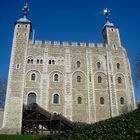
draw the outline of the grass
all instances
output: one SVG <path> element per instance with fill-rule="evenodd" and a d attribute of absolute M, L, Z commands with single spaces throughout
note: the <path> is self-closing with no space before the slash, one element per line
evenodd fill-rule
<path fill-rule="evenodd" d="M 41 135 L 0 135 L 0 140 L 36 140 L 40 138 L 41 137 L 43 136 Z"/>

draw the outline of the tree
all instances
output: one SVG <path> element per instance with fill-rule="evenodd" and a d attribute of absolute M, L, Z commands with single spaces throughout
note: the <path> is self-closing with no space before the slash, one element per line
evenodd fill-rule
<path fill-rule="evenodd" d="M 6 95 L 7 81 L 5 78 L 1 78 L 0 76 L 0 107 L 4 107 L 5 99 Z"/>

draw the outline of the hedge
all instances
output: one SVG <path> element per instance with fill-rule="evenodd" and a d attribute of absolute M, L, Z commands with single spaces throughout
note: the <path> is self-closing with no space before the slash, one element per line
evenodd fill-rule
<path fill-rule="evenodd" d="M 47 136 L 44 136 L 38 139 L 39 140 L 140 140 L 140 108 L 132 112 L 122 115 L 118 117 L 113 118 L 103 121 L 93 124 L 91 124 L 84 126 L 80 128 L 76 128 L 70 131 L 64 132 L 64 133 Z"/>

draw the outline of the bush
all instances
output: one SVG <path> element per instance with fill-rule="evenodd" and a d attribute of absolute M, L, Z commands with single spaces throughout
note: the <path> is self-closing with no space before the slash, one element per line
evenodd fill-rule
<path fill-rule="evenodd" d="M 76 128 L 70 131 L 64 133 L 53 135 L 52 135 L 45 137 L 45 136 L 38 139 L 39 140 L 126 140 L 140 140 L 140 108 L 134 111 L 118 117 L 109 119 L 104 121 L 93 124 L 87 125 L 83 127 L 79 128 Z"/>

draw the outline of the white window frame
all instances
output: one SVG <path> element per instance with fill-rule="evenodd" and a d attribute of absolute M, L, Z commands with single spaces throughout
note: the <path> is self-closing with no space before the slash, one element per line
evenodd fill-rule
<path fill-rule="evenodd" d="M 37 76 L 36 72 L 31 72 L 30 77 L 30 81 L 35 82 L 37 81 Z M 32 80 L 32 74 L 35 74 L 35 80 Z"/>
<path fill-rule="evenodd" d="M 16 69 L 20 69 L 20 64 L 16 64 Z"/>
<path fill-rule="evenodd" d="M 52 95 L 52 104 L 55 105 L 60 105 L 60 97 L 61 97 L 59 93 L 58 92 L 54 92 Z M 54 96 L 56 93 L 59 97 L 58 103 L 54 103 L 53 100 L 54 102 L 53 98 L 54 100 Z"/>
<path fill-rule="evenodd" d="M 28 95 L 31 93 L 35 93 L 36 95 L 36 102 L 38 105 L 38 96 L 37 92 L 33 91 L 29 91 L 26 95 L 26 99 L 25 100 L 26 106 L 28 102 Z"/>
<path fill-rule="evenodd" d="M 60 74 L 58 73 L 54 73 L 53 76 L 53 82 L 60 82 Z M 55 81 L 55 74 L 59 75 L 58 76 L 58 81 Z"/>

